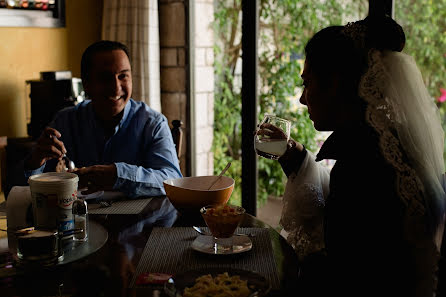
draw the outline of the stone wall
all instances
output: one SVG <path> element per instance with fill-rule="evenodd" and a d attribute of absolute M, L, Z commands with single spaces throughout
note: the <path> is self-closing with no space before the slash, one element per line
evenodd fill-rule
<path fill-rule="evenodd" d="M 171 124 L 172 120 L 177 119 L 183 121 L 183 141 L 182 152 L 180 156 L 180 165 L 184 176 L 188 171 L 193 175 L 213 175 L 213 155 L 211 149 L 213 137 L 214 104 L 214 71 L 213 66 L 214 60 L 213 49 L 214 39 L 211 24 L 213 20 L 213 0 L 197 0 L 192 3 L 195 17 L 190 23 L 188 19 L 189 13 L 188 8 L 189 1 L 179 0 L 159 0 L 160 44 L 160 51 L 161 99 L 162 111 Z M 188 27 L 189 23 L 193 24 L 192 41 L 194 68 L 192 72 L 194 74 L 191 98 L 188 97 L 190 83 L 189 74 Z M 194 141 L 191 145 L 191 151 L 186 151 L 188 141 Z M 189 112 L 193 113 L 192 119 L 195 123 L 190 123 Z M 186 159 L 193 154 L 195 158 Z M 194 110 L 189 110 L 192 105 Z M 195 137 L 190 137 L 193 132 Z M 190 100 L 194 101 L 191 105 Z"/>
<path fill-rule="evenodd" d="M 212 145 L 213 137 L 214 105 L 214 54 L 213 50 L 214 42 L 214 37 L 212 27 L 214 8 L 213 0 L 195 0 L 194 13 L 195 17 L 194 24 L 194 82 L 195 100 L 194 104 L 195 108 L 195 148 L 196 160 L 195 175 L 213 175 L 213 154 L 211 149 Z"/>
<path fill-rule="evenodd" d="M 187 74 L 187 51 L 186 34 L 187 34 L 186 19 L 187 13 L 184 0 L 159 0 L 160 45 L 160 68 L 161 90 L 161 104 L 162 112 L 167 118 L 172 129 L 172 120 L 182 120 L 183 138 L 181 152 L 179 157 L 181 170 L 184 176 L 187 172 L 187 162 L 186 157 L 188 152 L 186 151 L 190 124 L 189 126 L 187 111 L 187 85 L 188 81 Z"/>

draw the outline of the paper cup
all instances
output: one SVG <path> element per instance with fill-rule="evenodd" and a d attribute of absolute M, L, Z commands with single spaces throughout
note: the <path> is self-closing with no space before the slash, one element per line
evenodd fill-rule
<path fill-rule="evenodd" d="M 28 181 L 30 186 L 35 227 L 39 229 L 56 229 L 59 231 L 64 231 L 74 229 L 74 221 L 72 211 L 72 207 L 73 201 L 77 199 L 77 191 L 79 178 L 76 174 L 65 172 L 50 172 L 31 176 Z"/>

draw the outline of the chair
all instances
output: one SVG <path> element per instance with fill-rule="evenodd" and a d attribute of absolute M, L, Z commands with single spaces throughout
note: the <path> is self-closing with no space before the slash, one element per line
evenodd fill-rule
<path fill-rule="evenodd" d="M 172 123 L 173 128 L 171 130 L 172 137 L 176 148 L 176 151 L 178 159 L 180 159 L 181 154 L 182 140 L 183 132 L 181 127 L 183 123 L 179 120 L 173 120 Z"/>

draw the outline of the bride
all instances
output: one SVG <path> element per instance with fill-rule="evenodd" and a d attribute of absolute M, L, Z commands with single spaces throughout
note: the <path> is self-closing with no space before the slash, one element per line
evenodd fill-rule
<path fill-rule="evenodd" d="M 284 235 L 294 248 L 301 262 L 301 281 L 302 294 L 330 296 L 435 296 L 437 271 L 445 217 L 444 164 L 443 156 L 444 136 L 437 108 L 426 90 L 420 73 L 413 59 L 402 52 L 405 44 L 405 36 L 402 27 L 389 17 L 365 19 L 345 26 L 328 27 L 315 34 L 305 47 L 306 59 L 303 73 L 304 89 L 300 102 L 307 106 L 310 118 L 318 131 L 333 131 L 315 157 L 301 144 L 290 139 L 287 151 L 279 160 L 288 179 L 284 196 L 284 205 L 281 220 Z M 335 159 L 336 163 L 330 172 L 317 162 L 324 159 Z M 277 133 L 277 127 L 265 124 L 260 127 L 263 134 Z"/>

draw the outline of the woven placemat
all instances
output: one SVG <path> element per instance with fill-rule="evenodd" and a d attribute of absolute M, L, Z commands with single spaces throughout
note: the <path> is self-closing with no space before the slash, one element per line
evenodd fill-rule
<path fill-rule="evenodd" d="M 125 200 L 117 201 L 113 201 L 110 206 L 104 207 L 100 205 L 102 204 L 96 203 L 88 204 L 88 210 L 89 214 L 120 214 L 118 215 L 127 214 L 137 214 L 141 213 L 152 199 L 153 198 L 145 198 L 143 199 Z"/>
<path fill-rule="evenodd" d="M 155 227 L 150 236 L 144 250 L 131 283 L 131 287 L 136 287 L 135 281 L 138 275 L 147 272 L 158 272 L 174 274 L 193 269 L 198 269 L 210 267 L 242 269 L 255 272 L 263 276 L 269 280 L 273 289 L 280 289 L 280 283 L 268 229 L 264 228 L 240 228 L 235 232 L 244 234 L 253 233 L 255 236 L 251 238 L 253 245 L 251 250 L 243 253 L 231 255 L 210 255 L 201 253 L 192 249 L 191 244 L 198 234 L 190 227 L 181 227 L 163 228 Z"/>

